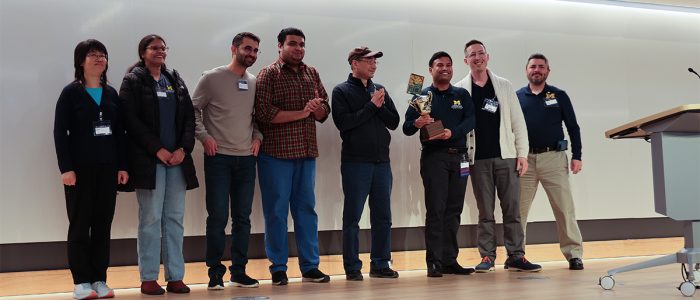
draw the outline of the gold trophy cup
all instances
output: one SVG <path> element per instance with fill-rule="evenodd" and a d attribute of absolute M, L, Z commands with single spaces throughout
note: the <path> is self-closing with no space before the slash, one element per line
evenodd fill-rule
<path fill-rule="evenodd" d="M 428 91 L 427 95 L 416 95 L 413 99 L 409 101 L 409 105 L 417 111 L 421 116 L 421 118 L 428 118 L 432 110 L 432 104 L 433 96 L 432 92 Z M 444 128 L 443 124 L 441 120 L 436 120 L 434 123 L 427 124 L 420 129 L 420 140 L 424 142 L 434 138 L 444 133 Z"/>

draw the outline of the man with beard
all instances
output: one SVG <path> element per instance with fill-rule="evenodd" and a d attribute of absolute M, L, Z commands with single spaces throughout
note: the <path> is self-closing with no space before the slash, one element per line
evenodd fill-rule
<path fill-rule="evenodd" d="M 476 272 L 484 273 L 495 270 L 494 263 L 496 256 L 495 218 L 494 213 L 496 192 L 499 199 L 503 217 L 504 242 L 508 257 L 505 263 L 505 270 L 536 272 L 541 270 L 541 266 L 531 263 L 525 258 L 523 229 L 520 220 L 519 193 L 519 179 L 527 170 L 528 141 L 526 124 L 516 95 L 510 82 L 506 79 L 498 76 L 488 69 L 489 56 L 483 43 L 477 40 L 472 40 L 465 44 L 465 63 L 470 67 L 470 71 L 465 78 L 455 85 L 468 89 L 473 97 L 476 113 L 476 126 L 474 132 L 469 133 L 469 150 L 472 167 L 472 176 L 473 188 L 479 213 L 478 230 L 478 248 L 483 261 L 475 267 Z"/>
<path fill-rule="evenodd" d="M 420 171 L 424 187 L 424 195 L 426 210 L 425 233 L 427 277 L 441 277 L 445 274 L 469 275 L 475 271 L 471 268 L 464 268 L 457 263 L 458 250 L 457 233 L 460 223 L 460 217 L 463 207 L 468 175 L 466 139 L 467 133 L 474 129 L 475 123 L 473 102 L 467 90 L 451 85 L 452 73 L 452 60 L 448 53 L 441 51 L 434 54 L 429 61 L 429 69 L 433 82 L 431 86 L 423 89 L 422 94 L 433 93 L 432 112 L 428 115 L 422 115 L 412 107 L 407 108 L 402 131 L 408 136 L 413 135 L 426 125 L 441 119 L 444 127 L 444 133 L 422 143 L 420 163 Z"/>
<path fill-rule="evenodd" d="M 356 281 L 364 280 L 361 272 L 362 262 L 359 258 L 359 223 L 368 195 L 369 199 L 371 226 L 371 257 L 370 277 L 387 278 L 398 278 L 398 273 L 390 268 L 391 252 L 391 205 L 392 173 L 389 155 L 389 146 L 391 139 L 390 130 L 395 130 L 399 123 L 399 115 L 391 98 L 383 86 L 372 80 L 377 69 L 377 59 L 383 56 L 382 51 L 372 51 L 366 47 L 357 47 L 350 51 L 348 59 L 352 72 L 346 81 L 337 85 L 333 90 L 332 104 L 333 120 L 342 137 L 341 166 L 342 184 L 344 196 L 343 221 L 343 262 L 347 280 Z"/>
<path fill-rule="evenodd" d="M 570 270 L 583 270 L 582 253 L 582 237 L 575 216 L 575 209 L 569 182 L 568 158 L 565 151 L 568 143 L 564 139 L 562 121 L 566 126 L 572 147 L 572 159 L 570 163 L 570 169 L 573 174 L 580 172 L 582 167 L 581 154 L 582 145 L 580 131 L 570 99 L 566 92 L 546 83 L 550 70 L 547 58 L 539 53 L 530 56 L 526 66 L 526 74 L 530 84 L 516 91 L 524 114 L 528 130 L 529 145 L 528 170 L 521 178 L 520 211 L 522 226 L 525 231 L 529 211 L 537 189 L 538 183 L 541 182 L 551 204 L 557 225 L 560 249 L 568 261 Z"/>
<path fill-rule="evenodd" d="M 265 220 L 265 247 L 268 258 L 271 262 L 270 270 L 273 285 L 284 285 L 288 283 L 287 271 L 288 253 L 288 230 L 287 221 L 290 210 L 294 223 L 294 231 L 302 276 L 302 281 L 322 283 L 330 281 L 330 277 L 319 270 L 318 219 L 315 209 L 315 181 L 316 159 L 319 155 L 316 134 L 316 122 L 322 122 L 326 120 L 330 112 L 327 95 L 316 69 L 302 62 L 305 52 L 305 36 L 301 30 L 294 28 L 284 28 L 278 35 L 278 60 L 260 71 L 258 75 L 255 103 L 255 117 L 265 138 L 262 145 L 258 165 L 263 212 Z"/>
<path fill-rule="evenodd" d="M 260 38 L 251 33 L 243 32 L 234 36 L 231 47 L 232 57 L 231 63 L 205 72 L 196 87 L 192 99 L 195 110 L 196 137 L 204 147 L 204 166 L 206 186 L 206 206 L 208 214 L 206 225 L 206 263 L 209 268 L 208 273 L 210 280 L 208 286 L 210 290 L 224 289 L 223 278 L 227 269 L 221 262 L 225 246 L 225 229 L 228 222 L 229 208 L 232 221 L 231 236 L 231 281 L 233 285 L 241 287 L 258 287 L 258 281 L 245 274 L 249 238 L 251 229 L 250 219 L 256 176 L 256 160 L 263 136 L 253 121 L 254 101 L 256 78 L 246 70 L 256 62 Z"/>

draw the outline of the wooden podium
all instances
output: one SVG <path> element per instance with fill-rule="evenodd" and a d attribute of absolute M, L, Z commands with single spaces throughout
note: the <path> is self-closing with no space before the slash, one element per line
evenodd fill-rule
<path fill-rule="evenodd" d="M 657 212 L 684 223 L 685 246 L 679 252 L 644 262 L 609 270 L 606 275 L 599 278 L 599 283 L 603 289 L 610 290 L 616 285 L 612 275 L 619 273 L 676 263 L 682 263 L 683 281 L 678 288 L 684 296 L 691 297 L 700 286 L 698 282 L 700 278 L 700 104 L 689 104 L 670 109 L 623 125 L 605 132 L 606 137 L 611 139 L 642 138 L 651 142 L 652 164 L 655 210 Z"/>

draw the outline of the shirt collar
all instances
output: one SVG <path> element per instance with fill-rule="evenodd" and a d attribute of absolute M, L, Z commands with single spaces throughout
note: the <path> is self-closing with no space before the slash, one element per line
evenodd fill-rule
<path fill-rule="evenodd" d="M 278 64 L 280 68 L 281 69 L 285 68 L 287 65 L 280 56 L 275 64 Z M 299 71 L 302 71 L 306 66 L 304 62 L 302 60 L 299 65 Z M 292 71 L 294 70 L 290 67 L 287 67 L 290 71 Z"/>
<path fill-rule="evenodd" d="M 538 96 L 549 91 L 550 91 L 550 87 L 545 81 L 545 86 L 540 94 L 536 95 L 533 93 L 531 89 L 529 84 L 527 84 L 525 88 L 526 90 L 526 95 L 534 96 Z"/>
<path fill-rule="evenodd" d="M 431 92 L 435 93 L 448 94 L 453 94 L 454 87 L 453 87 L 451 83 L 448 88 L 446 90 L 442 91 L 438 90 L 436 87 L 431 84 L 429 88 Z"/>
<path fill-rule="evenodd" d="M 357 86 L 365 87 L 361 80 L 361 79 L 354 77 L 351 72 L 348 76 L 348 80 L 347 81 L 352 84 L 359 85 Z M 373 82 L 371 79 L 368 79 L 367 82 L 367 86 L 369 86 L 374 83 Z"/>

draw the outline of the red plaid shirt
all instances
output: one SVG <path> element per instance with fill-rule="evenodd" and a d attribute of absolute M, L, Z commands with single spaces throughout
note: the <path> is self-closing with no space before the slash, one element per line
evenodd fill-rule
<path fill-rule="evenodd" d="M 294 159 L 314 157 L 318 157 L 318 153 L 315 118 L 312 114 L 307 118 L 291 122 L 274 124 L 270 122 L 280 110 L 287 111 L 294 111 L 303 110 L 307 102 L 317 96 L 326 100 L 324 104 L 326 111 L 331 112 L 327 100 L 328 96 L 322 84 L 318 73 L 315 68 L 301 63 L 296 73 L 280 59 L 278 61 L 262 69 L 257 76 L 255 102 L 255 115 L 259 128 L 263 135 L 262 152 L 277 158 L 288 159 Z"/>

